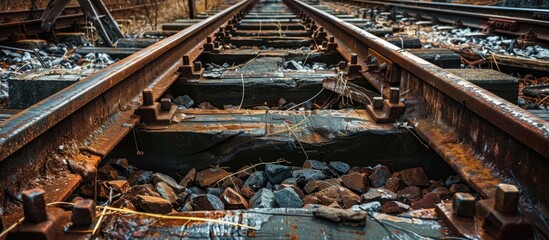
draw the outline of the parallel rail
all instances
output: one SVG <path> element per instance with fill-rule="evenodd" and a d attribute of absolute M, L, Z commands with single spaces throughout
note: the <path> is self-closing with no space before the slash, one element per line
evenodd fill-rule
<path fill-rule="evenodd" d="M 549 189 L 543 181 L 548 174 L 547 161 L 549 154 L 549 123 L 476 86 L 386 42 L 381 39 L 298 0 L 284 0 L 287 4 L 304 13 L 339 40 L 341 54 L 349 61 L 351 52 L 357 53 L 360 59 L 365 59 L 369 49 L 373 49 L 400 67 L 400 87 L 407 104 L 406 117 L 434 150 L 438 152 L 450 165 L 485 198 L 494 195 L 495 185 L 512 171 L 516 175 L 531 197 L 535 197 L 541 206 L 547 208 L 549 201 Z M 119 129 L 129 129 L 123 123 L 131 126 L 136 120 L 129 117 L 138 103 L 141 90 L 151 87 L 157 97 L 177 76 L 176 70 L 181 64 L 183 55 L 190 55 L 191 60 L 196 57 L 207 36 L 211 36 L 230 19 L 254 4 L 255 0 L 245 0 L 210 18 L 136 53 L 96 74 L 90 76 L 21 112 L 4 122 L 0 123 L 0 185 L 17 192 L 27 187 L 27 183 L 39 176 L 49 173 L 43 167 L 60 159 L 75 158 L 75 153 L 60 152 L 58 147 L 72 141 L 81 142 L 90 138 L 92 142 L 115 141 L 108 137 L 117 133 L 105 129 L 116 128 L 119 134 L 128 133 Z M 86 147 L 92 155 L 104 156 L 115 142 L 111 142 L 98 148 Z M 383 92 L 381 83 L 372 79 L 371 84 Z M 6 195 L 2 190 L 0 197 L 5 202 Z"/>
<path fill-rule="evenodd" d="M 436 3 L 428 2 L 417 2 L 397 0 L 387 1 L 363 0 L 350 0 L 351 3 L 358 6 L 379 6 L 392 8 L 399 12 L 405 12 L 412 15 L 419 15 L 423 18 L 431 19 L 435 18 L 442 22 L 452 24 L 459 20 L 467 27 L 478 28 L 482 29 L 486 27 L 490 24 L 494 24 L 496 33 L 514 36 L 519 36 L 527 31 L 531 30 L 538 35 L 538 39 L 545 41 L 549 41 L 549 33 L 546 31 L 549 26 L 549 10 L 541 9 L 514 8 L 490 6 L 484 6 L 461 4 Z"/>
<path fill-rule="evenodd" d="M 356 52 L 361 60 L 368 55 L 368 50 L 373 49 L 401 68 L 399 85 L 407 106 L 406 116 L 433 149 L 440 155 L 466 180 L 484 197 L 493 196 L 497 182 L 502 181 L 512 173 L 516 175 L 526 188 L 529 195 L 536 198 L 543 208 L 549 209 L 549 190 L 542 181 L 549 173 L 549 168 L 540 166 L 547 166 L 549 157 L 549 123 L 479 87 L 383 40 L 349 23 L 344 22 L 335 17 L 298 0 L 285 0 L 287 4 L 302 11 L 349 48 L 346 52 Z M 365 75 L 372 85 L 381 90 L 382 83 Z M 383 92 L 388 90 L 386 86 Z"/>

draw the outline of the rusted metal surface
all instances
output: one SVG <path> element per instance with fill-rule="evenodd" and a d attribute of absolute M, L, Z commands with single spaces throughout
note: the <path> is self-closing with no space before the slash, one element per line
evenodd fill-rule
<path fill-rule="evenodd" d="M 243 1 L 225 10 L 221 13 L 172 36 L 112 65 L 105 71 L 92 75 L 54 95 L 2 122 L 0 126 L 0 166 L 1 185 L 14 193 L 33 185 L 54 185 L 54 178 L 46 181 L 42 177 L 54 176 L 67 171 L 62 159 L 73 158 L 81 147 L 92 146 L 99 136 L 103 135 L 109 124 L 126 123 L 132 128 L 131 121 L 126 114 L 121 114 L 136 107 L 133 101 L 137 102 L 142 89 L 149 86 L 156 92 L 165 90 L 165 88 L 155 88 L 157 83 L 163 86 L 169 85 L 163 79 L 170 78 L 181 64 L 182 55 L 189 53 L 194 60 L 197 51 L 206 36 L 210 35 L 235 14 L 251 5 L 254 1 Z M 5 213 L 17 207 L 7 198 L 2 190 L 0 197 L 3 202 L 2 208 Z M 72 185 L 62 188 L 69 190 Z M 34 180 L 38 175 L 39 183 Z M 63 145 L 73 141 L 71 145 Z"/>
<path fill-rule="evenodd" d="M 437 3 L 425 2 L 395 1 L 380 1 L 358 0 L 353 0 L 352 2 L 362 6 L 375 6 L 394 7 L 400 11 L 404 11 L 411 15 L 416 15 L 429 19 L 438 19 L 439 21 L 452 24 L 459 19 L 465 26 L 476 28 L 494 27 L 495 32 L 503 34 L 518 36 L 532 29 L 537 34 L 539 39 L 545 41 L 549 41 L 549 36 L 546 30 L 549 26 L 549 22 L 545 19 L 539 17 L 549 14 L 549 10 L 538 9 L 516 8 L 488 6 L 483 6 L 460 4 Z"/>
<path fill-rule="evenodd" d="M 549 173 L 546 167 L 531 169 L 531 166 L 545 166 L 549 157 L 549 123 L 510 103 L 472 84 L 386 42 L 350 24 L 341 21 L 300 1 L 285 1 L 289 4 L 303 11 L 353 51 L 358 53 L 360 59 L 364 59 L 370 47 L 402 68 L 402 78 L 400 86 L 407 101 L 407 108 L 416 110 L 408 111 L 407 118 L 411 120 L 432 147 L 469 181 L 485 196 L 491 196 L 496 183 L 511 170 L 515 172 L 527 189 L 527 194 L 536 197 L 541 205 L 547 206 L 549 195 L 541 179 Z M 381 82 L 371 81 L 374 86 L 381 87 Z M 451 148 L 455 151 L 448 152 Z"/>

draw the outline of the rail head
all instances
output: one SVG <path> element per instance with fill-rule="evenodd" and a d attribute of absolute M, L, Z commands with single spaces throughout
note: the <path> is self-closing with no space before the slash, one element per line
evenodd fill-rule
<path fill-rule="evenodd" d="M 203 33 L 207 31 L 213 32 L 237 13 L 254 2 L 256 0 L 244 0 L 213 16 L 150 46 L 100 71 L 81 80 L 17 114 L 0 124 L 0 162 L 5 160 L 11 155 L 69 116 L 121 82 L 126 81 L 128 77 L 156 59 L 166 54 L 183 42 L 194 38 L 199 33 Z"/>
<path fill-rule="evenodd" d="M 333 25 L 332 31 L 344 31 L 353 41 L 358 42 L 378 52 L 407 71 L 412 73 L 456 101 L 463 104 L 466 108 L 495 125 L 495 126 L 543 156 L 549 160 L 549 123 L 521 108 L 455 75 L 387 42 L 382 39 L 336 17 L 315 8 L 300 0 L 287 0 L 290 4 L 295 4 L 312 18 Z M 322 26 L 330 32 L 329 26 Z"/>

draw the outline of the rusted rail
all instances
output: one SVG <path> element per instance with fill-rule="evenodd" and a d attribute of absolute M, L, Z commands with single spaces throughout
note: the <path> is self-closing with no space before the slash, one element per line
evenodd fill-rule
<path fill-rule="evenodd" d="M 424 2 L 400 1 L 382 1 L 360 0 L 351 0 L 352 4 L 363 7 L 370 6 L 389 8 L 401 13 L 405 12 L 411 15 L 416 15 L 421 17 L 446 23 L 453 24 L 459 20 L 464 26 L 481 29 L 488 28 L 490 25 L 496 33 L 514 36 L 519 36 L 525 33 L 531 29 L 537 36 L 539 40 L 549 41 L 549 35 L 546 30 L 549 26 L 549 10 L 541 9 L 530 9 L 473 5 Z"/>
<path fill-rule="evenodd" d="M 542 180 L 549 173 L 549 169 L 536 166 L 546 166 L 549 155 L 549 123 L 477 86 L 395 46 L 351 24 L 342 21 L 299 0 L 285 0 L 287 4 L 304 13 L 321 26 L 349 49 L 341 51 L 358 53 L 360 63 L 373 50 L 388 59 L 394 70 L 392 78 L 399 80 L 392 86 L 399 86 L 407 105 L 406 116 L 433 149 L 439 153 L 446 161 L 484 197 L 493 196 L 497 182 L 502 180 L 512 171 L 526 188 L 529 195 L 536 198 L 539 204 L 547 209 L 549 200 L 549 192 Z M 382 82 L 363 73 L 366 79 L 380 90 Z M 384 86 L 386 93 L 389 86 Z"/>
<path fill-rule="evenodd" d="M 38 183 L 33 183 L 36 176 L 48 176 L 56 165 L 62 164 L 55 155 L 61 156 L 78 149 L 69 150 L 70 142 L 75 141 L 91 155 L 86 155 L 86 160 L 93 161 L 97 155 L 104 155 L 128 132 L 135 120 L 130 118 L 135 103 L 139 101 L 142 90 L 146 88 L 153 88 L 153 96 L 158 97 L 177 77 L 177 70 L 182 64 L 183 55 L 190 55 L 193 60 L 202 43 L 220 27 L 234 16 L 252 5 L 253 0 L 246 0 L 232 6 L 215 15 L 112 65 L 103 71 L 86 78 L 21 112 L 0 124 L 0 185 L 13 191 L 18 191 Z M 68 183 L 61 181 L 44 181 L 39 185 L 56 186 L 63 183 L 63 189 L 76 187 L 80 178 L 76 175 L 67 173 L 67 179 L 77 179 Z M 46 200 L 63 199 L 65 192 Z M 0 191 L 0 199 L 6 200 L 5 191 Z M 83 138 L 92 141 L 84 145 Z M 78 158 L 73 153 L 72 158 Z"/>

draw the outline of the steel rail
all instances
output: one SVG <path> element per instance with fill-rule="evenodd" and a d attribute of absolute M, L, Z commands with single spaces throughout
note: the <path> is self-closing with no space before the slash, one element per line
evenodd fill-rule
<path fill-rule="evenodd" d="M 475 28 L 482 28 L 487 27 L 490 21 L 500 23 L 495 27 L 495 32 L 508 35 L 519 36 L 531 29 L 538 35 L 538 39 L 545 41 L 549 41 L 549 34 L 546 30 L 549 26 L 549 10 L 529 9 L 519 9 L 468 5 L 432 3 L 423 3 L 404 1 L 382 1 L 360 0 L 350 0 L 354 3 L 361 6 L 373 5 L 378 6 L 394 7 L 397 11 L 405 11 L 409 14 L 418 14 L 422 17 L 432 19 L 436 17 L 439 21 L 452 24 L 459 19 L 465 26 Z"/>
<path fill-rule="evenodd" d="M 357 27 L 320 10 L 299 0 L 284 0 L 290 5 L 302 12 L 331 34 L 353 52 L 357 53 L 360 59 L 365 59 L 370 48 L 374 50 L 397 65 L 401 67 L 400 86 L 405 89 L 403 97 L 408 99 L 406 117 L 420 134 L 435 151 L 484 197 L 494 196 L 497 183 L 504 180 L 507 171 L 513 170 L 527 187 L 527 193 L 535 195 L 543 206 L 548 209 L 549 192 L 541 179 L 549 173 L 549 169 L 545 167 L 549 158 L 549 123 L 526 111 L 477 86 L 383 40 Z M 381 83 L 367 78 L 376 88 L 380 88 Z"/>
<path fill-rule="evenodd" d="M 53 95 L 6 120 L 0 124 L 0 162 L 4 161 L 14 153 L 19 151 L 32 141 L 37 139 L 45 132 L 67 118 L 73 118 L 74 113 L 79 111 L 94 102 L 120 100 L 122 105 L 129 102 L 135 97 L 158 76 L 162 74 L 170 68 L 187 52 L 198 45 L 234 15 L 251 4 L 254 0 L 245 0 L 168 38 L 138 52 L 110 66 L 104 70 L 88 77 Z M 101 116 L 79 116 L 94 119 L 72 120 L 78 122 L 93 122 L 98 126 L 110 116 L 118 111 L 111 106 L 100 104 L 105 109 L 99 109 L 95 111 L 109 111 Z M 108 91 L 119 91 L 121 99 L 110 99 L 106 100 L 100 98 Z M 120 89 L 128 86 L 132 86 L 132 89 Z M 127 82 L 136 81 L 133 85 Z M 146 76 L 140 75 L 147 72 Z"/>

